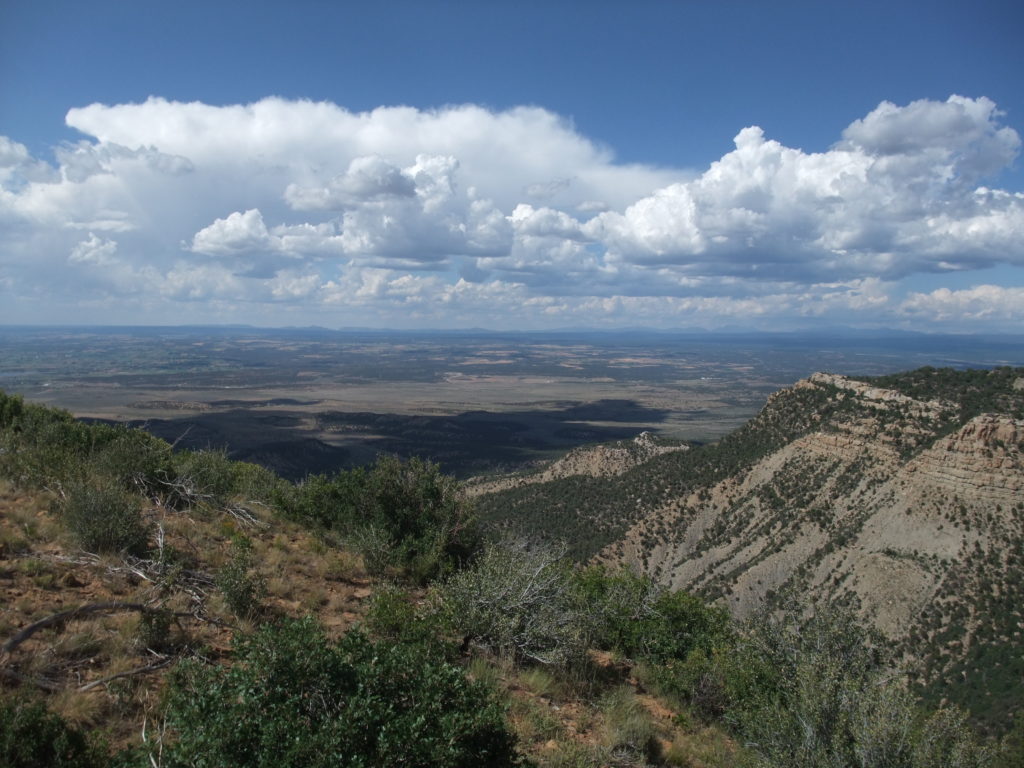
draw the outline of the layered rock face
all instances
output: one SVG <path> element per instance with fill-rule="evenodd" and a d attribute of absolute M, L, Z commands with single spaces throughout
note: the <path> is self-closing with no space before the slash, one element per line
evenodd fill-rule
<path fill-rule="evenodd" d="M 932 483 L 951 492 L 998 504 L 1013 504 L 1024 499 L 1024 465 L 1021 458 L 1021 447 L 1024 443 L 1024 421 L 992 414 L 986 414 L 974 418 L 954 434 L 940 439 L 934 447 L 906 466 L 909 472 L 919 471 L 923 481 Z"/>
<path fill-rule="evenodd" d="M 602 559 L 630 564 L 672 587 L 688 589 L 723 601 L 740 617 L 792 595 L 808 601 L 847 601 L 912 658 L 923 662 L 923 675 L 933 681 L 970 675 L 969 663 L 994 644 L 1017 649 L 1016 657 L 1024 667 L 1024 577 L 1024 420 L 1005 413 L 985 413 L 966 418 L 962 407 L 941 399 L 919 400 L 897 391 L 829 374 L 817 374 L 774 396 L 759 419 L 772 424 L 773 412 L 797 391 L 825 394 L 830 407 L 808 419 L 813 425 L 737 474 L 669 501 L 640 518 L 621 541 L 604 549 Z"/>

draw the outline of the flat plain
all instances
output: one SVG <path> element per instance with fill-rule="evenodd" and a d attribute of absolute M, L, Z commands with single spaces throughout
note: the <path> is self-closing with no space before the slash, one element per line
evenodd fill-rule
<path fill-rule="evenodd" d="M 579 445 L 628 438 L 646 430 L 667 441 L 713 441 L 741 425 L 763 406 L 769 394 L 817 370 L 846 374 L 882 374 L 923 366 L 980 367 L 1023 364 L 1024 338 L 838 333 L 817 335 L 567 331 L 541 333 L 425 332 L 227 327 L 74 328 L 0 327 L 0 388 L 34 401 L 62 407 L 80 417 L 136 424 L 186 448 L 225 448 L 233 458 L 261 463 L 290 478 L 365 464 L 381 452 L 429 458 L 459 477 L 515 470 L 558 456 Z"/>

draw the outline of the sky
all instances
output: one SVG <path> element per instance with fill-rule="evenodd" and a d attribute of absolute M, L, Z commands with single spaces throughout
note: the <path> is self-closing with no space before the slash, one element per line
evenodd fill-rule
<path fill-rule="evenodd" d="M 0 324 L 235 324 L 278 326 L 517 329 L 616 328 L 799 330 L 841 327 L 965 333 L 1024 332 L 1024 5 L 1017 0 L 832 0 L 428 1 L 347 2 L 0 0 Z"/>

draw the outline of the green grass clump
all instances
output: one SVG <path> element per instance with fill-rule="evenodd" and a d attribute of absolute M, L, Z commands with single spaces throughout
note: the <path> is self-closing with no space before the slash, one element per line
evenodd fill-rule
<path fill-rule="evenodd" d="M 603 734 L 604 744 L 611 750 L 612 754 L 626 757 L 641 758 L 649 762 L 657 760 L 660 754 L 660 749 L 657 739 L 657 730 L 650 714 L 639 701 L 633 688 L 628 686 L 621 686 L 605 694 L 600 707 L 604 719 Z"/>

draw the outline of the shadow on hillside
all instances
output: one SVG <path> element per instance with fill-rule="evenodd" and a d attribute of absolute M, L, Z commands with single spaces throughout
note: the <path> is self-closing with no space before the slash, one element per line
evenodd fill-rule
<path fill-rule="evenodd" d="M 233 459 L 259 463 L 294 481 L 308 474 L 345 469 L 371 462 L 381 452 L 407 457 L 418 456 L 440 463 L 445 471 L 461 478 L 480 473 L 515 469 L 537 459 L 552 457 L 579 445 L 630 438 L 667 420 L 669 410 L 644 407 L 633 400 L 611 399 L 586 403 L 573 403 L 556 410 L 528 410 L 504 412 L 470 411 L 453 415 L 429 416 L 366 412 L 323 412 L 316 415 L 316 429 L 309 428 L 309 414 L 284 411 L 263 413 L 241 408 L 174 419 L 131 423 L 184 448 L 226 448 Z"/>

